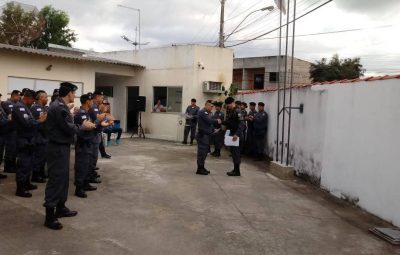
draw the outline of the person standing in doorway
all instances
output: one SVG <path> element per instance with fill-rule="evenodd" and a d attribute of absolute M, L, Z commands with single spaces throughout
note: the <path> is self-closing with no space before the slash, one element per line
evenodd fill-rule
<path fill-rule="evenodd" d="M 190 144 L 193 145 L 193 142 L 195 138 L 197 122 L 198 113 L 200 109 L 196 104 L 196 99 L 192 98 L 194 99 L 191 99 L 191 105 L 188 106 L 185 112 L 185 118 L 186 120 L 184 132 L 184 139 L 183 144 L 187 144 L 187 140 L 190 132 Z"/>

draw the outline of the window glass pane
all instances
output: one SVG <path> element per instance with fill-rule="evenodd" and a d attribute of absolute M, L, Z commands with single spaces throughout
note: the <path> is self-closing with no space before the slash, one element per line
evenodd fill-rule
<path fill-rule="evenodd" d="M 170 112 L 181 112 L 182 108 L 182 88 L 180 87 L 170 87 L 172 88 L 168 88 L 168 94 L 167 107 L 168 105 L 167 111 Z"/>
<path fill-rule="evenodd" d="M 156 101 L 161 100 L 161 104 L 164 106 L 168 105 L 167 104 L 167 87 L 154 87 L 154 99 L 153 106 L 158 102 Z"/>
<path fill-rule="evenodd" d="M 32 89 L 33 91 L 35 81 L 34 79 L 20 78 L 12 77 L 8 77 L 8 92 L 10 95 L 13 90 L 17 90 L 22 91 L 22 89 L 27 88 Z"/>

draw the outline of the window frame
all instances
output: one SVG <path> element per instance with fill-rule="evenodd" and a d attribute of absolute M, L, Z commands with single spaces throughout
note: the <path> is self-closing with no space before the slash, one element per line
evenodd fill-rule
<path fill-rule="evenodd" d="M 153 98 L 152 103 L 152 113 L 159 113 L 166 114 L 170 113 L 174 114 L 181 113 L 182 109 L 183 95 L 183 86 L 160 86 L 156 85 L 158 86 L 153 86 L 153 90 L 152 95 Z M 165 112 L 153 112 L 156 98 L 155 97 L 155 88 L 166 88 L 167 92 L 166 97 L 166 105 L 163 106 L 168 110 Z M 181 89 L 181 96 L 180 100 L 181 108 L 179 111 L 168 111 L 169 99 L 169 94 L 170 89 Z"/>

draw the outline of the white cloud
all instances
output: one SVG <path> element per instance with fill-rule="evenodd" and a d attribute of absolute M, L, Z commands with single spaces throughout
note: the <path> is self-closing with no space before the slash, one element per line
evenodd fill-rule
<path fill-rule="evenodd" d="M 134 40 L 135 35 L 134 29 L 138 24 L 138 12 L 116 7 L 121 4 L 141 9 L 142 20 L 142 42 L 150 42 L 149 48 L 176 43 L 207 42 L 217 42 L 219 27 L 219 0 L 194 1 L 180 0 L 148 0 L 144 1 L 134 0 L 19 0 L 25 3 L 35 5 L 40 8 L 49 4 L 70 14 L 70 26 L 77 32 L 79 40 L 74 46 L 87 49 L 91 48 L 100 51 L 121 50 L 133 47 L 121 39 L 120 35 L 125 35 Z M 319 59 L 337 53 L 342 57 L 351 57 L 360 56 L 364 65 L 371 72 L 395 72 L 400 66 L 397 59 L 400 54 L 400 48 L 398 44 L 400 37 L 397 33 L 400 22 L 400 2 L 396 0 L 377 1 L 373 0 L 337 0 L 308 15 L 297 22 L 297 35 L 332 31 L 357 28 L 368 28 L 361 31 L 302 37 L 296 38 L 296 51 L 295 56 L 309 60 Z M 225 29 L 227 34 L 250 12 L 273 4 L 274 0 L 228 0 L 227 4 Z M 277 10 L 267 15 L 261 12 L 252 14 L 244 24 L 251 23 L 261 17 L 266 16 L 239 33 L 231 37 L 230 40 L 248 39 L 277 27 L 279 23 Z M 271 40 L 256 41 L 235 48 L 235 56 L 249 56 L 277 55 L 277 39 Z M 297 0 L 299 15 L 325 1 L 324 0 Z M 396 26 L 386 28 L 376 28 L 380 26 L 392 24 Z M 276 32 L 265 37 L 277 37 Z M 0 0 L 0 5 L 7 1 Z"/>

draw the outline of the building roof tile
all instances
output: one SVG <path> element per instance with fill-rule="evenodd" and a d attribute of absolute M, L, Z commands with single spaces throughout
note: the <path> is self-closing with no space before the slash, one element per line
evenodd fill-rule
<path fill-rule="evenodd" d="M 55 52 L 44 50 L 29 48 L 23 47 L 4 44 L 0 44 L 0 49 L 8 50 L 13 51 L 30 54 L 32 54 L 50 57 L 80 61 L 94 62 L 101 63 L 112 64 L 116 65 L 136 67 L 140 68 L 144 68 L 146 67 L 140 65 L 121 61 L 98 57 L 87 55 L 77 55 L 65 53 Z"/>
<path fill-rule="evenodd" d="M 364 81 L 364 82 L 382 80 L 396 79 L 400 79 L 400 74 L 396 74 L 396 75 L 372 76 L 364 78 L 359 78 L 348 80 L 347 79 L 343 80 L 326 82 L 319 82 L 300 84 L 294 84 L 291 88 L 305 88 L 320 85 L 324 85 L 345 84 L 352 84 Z M 240 95 L 247 94 L 253 94 L 261 92 L 273 92 L 278 90 L 278 87 L 270 87 L 265 89 L 259 90 L 241 90 L 237 93 Z M 283 90 L 282 86 L 279 90 Z M 289 89 L 290 87 L 286 87 L 286 89 Z"/>

